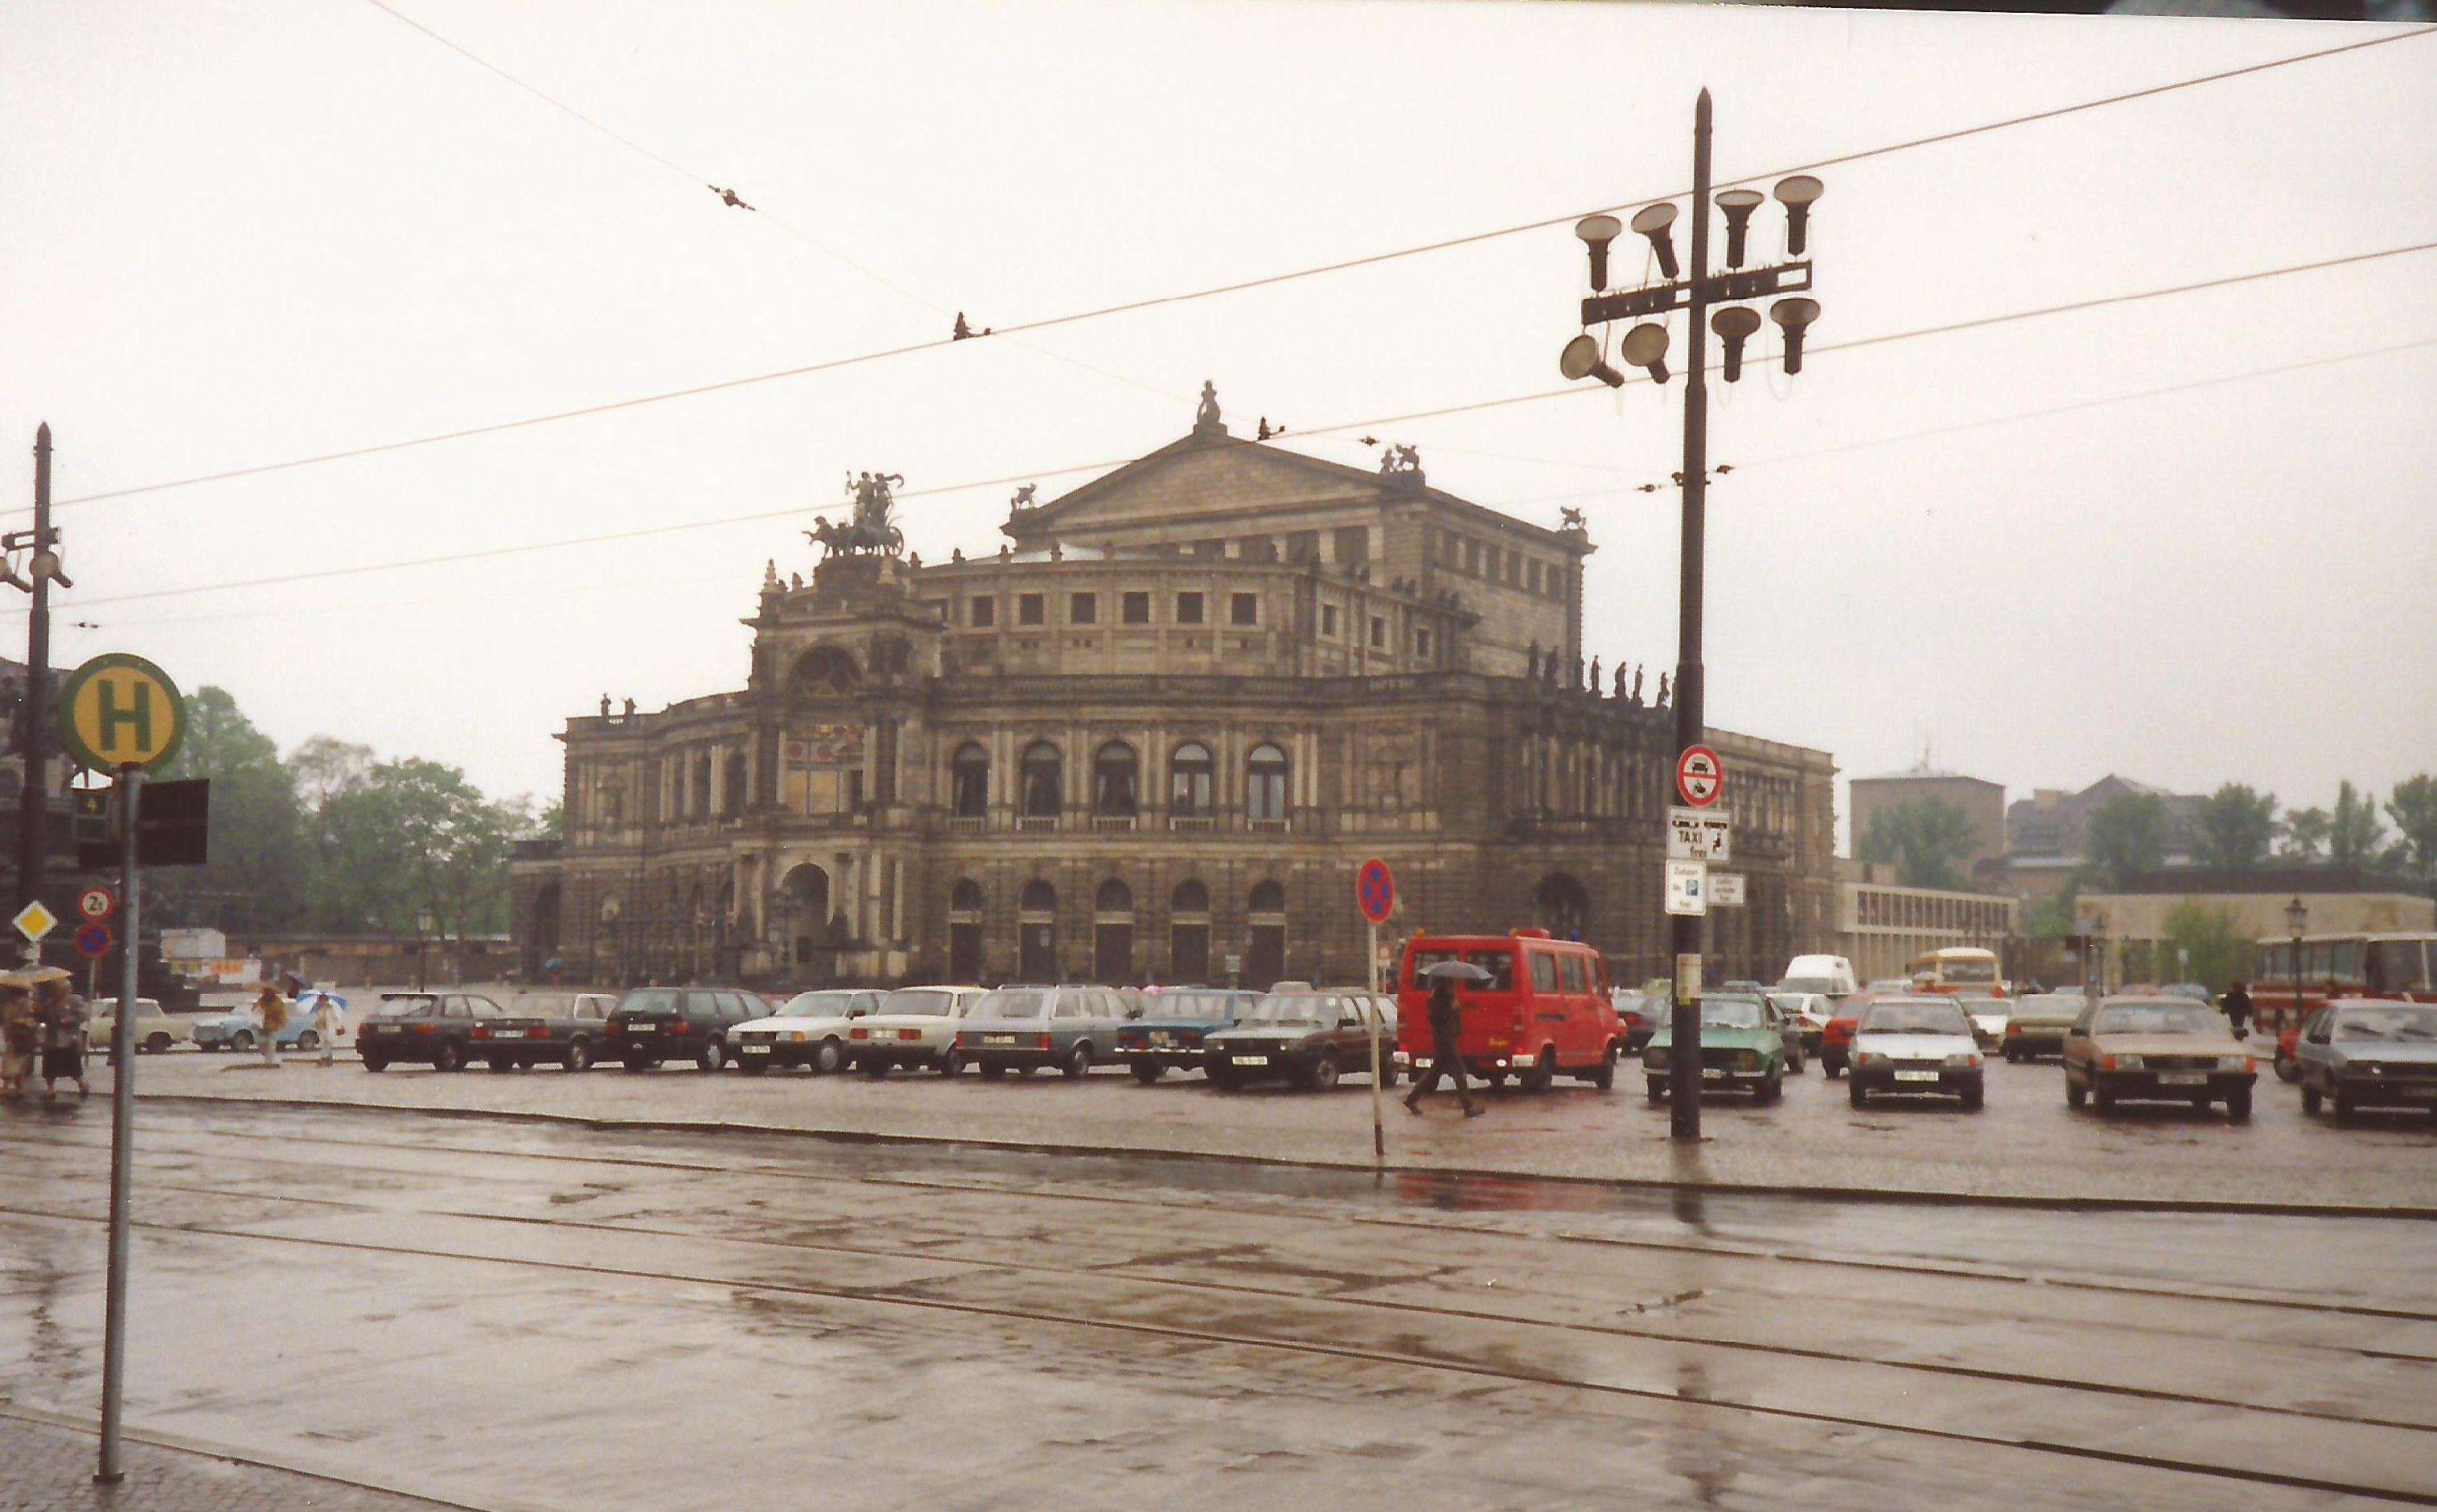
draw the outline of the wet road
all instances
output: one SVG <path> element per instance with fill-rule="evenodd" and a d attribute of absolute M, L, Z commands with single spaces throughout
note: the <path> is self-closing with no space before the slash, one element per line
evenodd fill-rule
<path fill-rule="evenodd" d="M 476 1506 L 720 1508 L 757 1504 L 971 1508 L 1611 1506 L 1620 1502 L 1763 1507 L 2307 1507 L 2437 1500 L 2437 1223 L 2407 1219 L 2058 1212 L 1645 1191 L 1420 1172 L 1393 1177 L 1164 1159 L 840 1144 L 754 1133 L 611 1133 L 359 1111 L 151 1105 L 143 1110 L 129 1424 Z M 86 1110 L 0 1109 L 0 1390 L 36 1408 L 89 1411 L 97 1389 L 107 1120 Z"/>

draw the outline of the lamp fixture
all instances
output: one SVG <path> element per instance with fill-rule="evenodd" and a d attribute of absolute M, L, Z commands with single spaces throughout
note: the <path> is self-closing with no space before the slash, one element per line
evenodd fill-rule
<path fill-rule="evenodd" d="M 1765 199 L 1760 191 L 1747 188 L 1732 188 L 1718 193 L 1714 198 L 1727 218 L 1726 263 L 1729 269 L 1741 269 L 1745 259 L 1746 235 L 1752 213 Z"/>
<path fill-rule="evenodd" d="M 1744 347 L 1748 339 L 1760 329 L 1762 321 L 1758 311 L 1743 306 L 1730 306 L 1719 308 L 1711 317 L 1711 328 L 1724 342 L 1724 379 L 1731 384 L 1741 378 Z"/>
<path fill-rule="evenodd" d="M 1622 374 L 1603 359 L 1597 339 L 1586 332 L 1569 341 L 1561 351 L 1560 367 L 1562 376 L 1571 381 L 1595 376 L 1610 387 L 1621 387 L 1625 380 Z"/>
<path fill-rule="evenodd" d="M 1663 384 L 1668 380 L 1669 373 L 1663 359 L 1669 344 L 1669 329 L 1662 324 L 1647 321 L 1627 332 L 1621 344 L 1621 355 L 1627 363 L 1643 368 L 1650 373 L 1653 381 Z"/>
<path fill-rule="evenodd" d="M 1596 214 L 1581 219 L 1575 226 L 1576 235 L 1586 243 L 1589 257 L 1591 288 L 1595 291 L 1608 288 L 1608 256 L 1610 244 L 1622 231 L 1622 223 L 1613 215 Z"/>
<path fill-rule="evenodd" d="M 1671 228 L 1677 216 L 1677 207 L 1671 202 L 1661 202 L 1646 206 L 1636 213 L 1631 221 L 1632 229 L 1649 239 L 1657 255 L 1662 274 L 1666 279 L 1673 280 L 1679 276 L 1679 267 L 1672 242 Z"/>
<path fill-rule="evenodd" d="M 1820 196 L 1824 187 L 1821 181 L 1814 175 L 1797 174 L 1781 180 L 1774 186 L 1775 197 L 1788 209 L 1788 247 L 1792 255 L 1802 256 L 1806 247 L 1809 208 Z"/>
<path fill-rule="evenodd" d="M 1816 300 L 1798 296 L 1779 300 L 1771 306 L 1769 316 L 1782 328 L 1785 344 L 1784 369 L 1789 376 L 1800 373 L 1804 333 L 1809 325 L 1818 318 L 1820 307 Z"/>

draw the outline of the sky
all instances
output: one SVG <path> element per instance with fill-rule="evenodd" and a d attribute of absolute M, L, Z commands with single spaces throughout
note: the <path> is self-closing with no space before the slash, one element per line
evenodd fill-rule
<path fill-rule="evenodd" d="M 53 661 L 133 650 L 189 686 L 221 685 L 285 750 L 318 733 L 458 765 L 493 794 L 557 794 L 562 722 L 609 694 L 647 708 L 742 686 L 763 565 L 809 571 L 813 515 L 840 505 L 848 469 L 899 472 L 910 550 L 991 552 L 1017 484 L 1050 498 L 1184 433 L 1206 378 L 1238 436 L 1266 417 L 1308 453 L 1368 466 L 1360 436 L 1417 446 L 1432 484 L 1547 525 L 1574 506 L 1590 521 L 1585 639 L 1605 660 L 1673 664 L 1683 380 L 1397 418 L 1552 392 L 1587 278 L 1574 216 L 1689 194 L 1693 97 L 1713 91 L 1719 185 L 1829 161 L 1812 227 L 1817 347 L 2437 241 L 2437 39 L 2404 26 L 1632 5 L 1276 0 L 1082 4 L 374 0 L 5 0 L 0 13 L 0 519 L 27 525 L 35 425 L 49 422 L 66 569 Z M 1830 751 L 1848 777 L 1932 763 L 2030 792 L 2120 774 L 2183 792 L 2238 780 L 2299 804 L 2437 768 L 2437 250 L 1809 356 L 1790 380 L 1767 351 L 1712 403 L 1706 650 L 1712 725 Z M 956 311 L 994 329 L 1540 222 L 1552 224 L 1301 278 L 940 347 Z M 1941 142 L 1882 148 L 2384 36 L 2392 43 Z M 689 396 L 213 482 L 183 481 L 708 386 Z M 366 572 L 361 568 L 616 534 L 619 539 Z M 1782 212 L 1756 216 L 1756 256 L 1782 254 Z M 1619 277 L 1645 277 L 1651 254 L 1627 234 Z M 23 647 L 24 599 L 10 596 L 0 643 Z M 920 349 L 745 384 L 732 381 L 912 346 Z"/>

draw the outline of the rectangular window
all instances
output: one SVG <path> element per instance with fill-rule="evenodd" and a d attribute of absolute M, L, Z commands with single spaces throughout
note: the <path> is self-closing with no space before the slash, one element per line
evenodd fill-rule
<path fill-rule="evenodd" d="M 1176 601 L 1176 623 L 1183 624 L 1199 624 L 1203 623 L 1203 595 L 1197 591 L 1179 592 Z"/>
<path fill-rule="evenodd" d="M 1321 609 L 1321 633 L 1323 637 L 1333 638 L 1337 635 L 1338 608 L 1333 605 L 1322 605 Z"/>
<path fill-rule="evenodd" d="M 1368 526 L 1357 526 L 1335 528 L 1333 541 L 1335 561 L 1340 564 L 1360 563 L 1368 559 L 1369 535 Z"/>
<path fill-rule="evenodd" d="M 1130 624 L 1148 624 L 1150 619 L 1150 597 L 1148 591 L 1127 591 L 1121 597 L 1121 615 L 1123 623 Z"/>
<path fill-rule="evenodd" d="M 1580 993 L 1587 991 L 1587 980 L 1584 957 L 1569 954 L 1559 958 L 1563 979 L 1563 991 L 1571 993 Z"/>
<path fill-rule="evenodd" d="M 1558 989 L 1558 975 L 1555 957 L 1548 951 L 1534 950 L 1526 952 L 1533 988 L 1535 992 L 1555 993 Z"/>
<path fill-rule="evenodd" d="M 1490 582 L 1494 582 L 1499 577 L 1500 552 L 1498 547 L 1492 545 L 1484 548 L 1484 575 Z"/>
<path fill-rule="evenodd" d="M 1238 626 L 1250 626 L 1258 624 L 1257 595 L 1253 593 L 1238 592 L 1231 595 L 1230 624 Z"/>
<path fill-rule="evenodd" d="M 1288 536 L 1286 554 L 1289 561 L 1315 562 L 1319 559 L 1319 533 L 1315 530 L 1290 532 Z"/>
<path fill-rule="evenodd" d="M 1531 562 L 1528 571 L 1528 578 L 1530 590 L 1535 593 L 1543 592 L 1543 564 L 1535 559 Z"/>
<path fill-rule="evenodd" d="M 1039 625 L 1043 624 L 1044 602 L 1042 593 L 1026 593 L 1018 595 L 1019 624 L 1027 625 Z"/>
<path fill-rule="evenodd" d="M 1451 568 L 1461 566 L 1461 551 L 1459 539 L 1452 532 L 1442 534 L 1442 558 L 1445 564 Z"/>
<path fill-rule="evenodd" d="M 1369 643 L 1372 648 L 1383 650 L 1385 643 L 1386 620 L 1382 617 L 1374 616 L 1370 618 L 1369 632 Z"/>
<path fill-rule="evenodd" d="M 1431 639 L 1430 632 L 1427 630 L 1417 630 L 1415 636 L 1415 650 L 1418 657 L 1428 659 L 1431 655 Z"/>
<path fill-rule="evenodd" d="M 1522 587 L 1522 561 L 1519 555 L 1510 551 L 1506 559 L 1506 579 L 1510 587 Z"/>
<path fill-rule="evenodd" d="M 1552 597 L 1562 600 L 1567 596 L 1567 575 L 1565 570 L 1552 564 L 1548 571 L 1549 592 Z"/>
<path fill-rule="evenodd" d="M 1466 540 L 1464 547 L 1464 566 L 1467 573 L 1478 575 L 1481 570 L 1481 542 Z"/>
<path fill-rule="evenodd" d="M 995 599 L 989 597 L 977 597 L 969 602 L 969 618 L 971 625 L 977 628 L 993 626 L 995 622 Z"/>
<path fill-rule="evenodd" d="M 1077 592 L 1070 595 L 1070 624 L 1093 624 L 1096 623 L 1096 594 L 1089 592 Z"/>

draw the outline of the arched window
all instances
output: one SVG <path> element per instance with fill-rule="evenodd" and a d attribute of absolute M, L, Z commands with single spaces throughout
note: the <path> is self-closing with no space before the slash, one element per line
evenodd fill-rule
<path fill-rule="evenodd" d="M 1137 813 L 1137 756 L 1133 747 L 1120 740 L 1105 743 L 1095 755 L 1093 811 L 1096 818 L 1131 818 Z"/>
<path fill-rule="evenodd" d="M 1248 912 L 1254 915 L 1277 915 L 1282 922 L 1286 907 L 1285 892 L 1281 885 L 1273 881 L 1265 881 L 1253 888 L 1248 900 Z"/>
<path fill-rule="evenodd" d="M 1187 881 L 1178 885 L 1172 894 L 1171 908 L 1173 913 L 1182 916 L 1206 916 L 1210 905 L 1208 890 L 1204 885 L 1197 881 Z"/>
<path fill-rule="evenodd" d="M 844 696 L 854 692 L 862 677 L 851 654 L 834 646 L 818 646 L 808 652 L 795 663 L 790 679 L 791 691 L 800 696 L 825 698 Z"/>
<path fill-rule="evenodd" d="M 1581 939 L 1588 924 L 1589 905 L 1587 891 L 1579 880 L 1568 873 L 1552 872 L 1542 879 L 1534 892 L 1534 912 L 1536 922 L 1558 940 Z"/>
<path fill-rule="evenodd" d="M 1192 818 L 1206 818 L 1211 815 L 1213 803 L 1213 760 L 1208 747 L 1197 743 L 1187 743 L 1179 747 L 1172 755 L 1169 809 L 1172 816 Z"/>
<path fill-rule="evenodd" d="M 981 818 L 987 816 L 990 757 L 981 744 L 968 741 L 957 748 L 951 763 L 951 812 L 954 817 L 963 818 Z"/>
<path fill-rule="evenodd" d="M 1284 750 L 1273 745 L 1265 744 L 1254 748 L 1247 759 L 1247 785 L 1246 811 L 1249 818 L 1256 821 L 1268 820 L 1282 821 L 1288 818 L 1288 762 Z"/>
<path fill-rule="evenodd" d="M 1055 889 L 1046 880 L 1035 879 L 1026 884 L 1020 896 L 1020 910 L 1026 915 L 1054 913 L 1056 904 Z"/>
<path fill-rule="evenodd" d="M 970 877 L 956 881 L 951 891 L 950 909 L 958 913 L 979 914 L 985 906 L 985 896 L 981 886 Z"/>
<path fill-rule="evenodd" d="M 1062 770 L 1061 755 L 1055 744 L 1044 740 L 1035 742 L 1025 752 L 1022 759 L 1022 814 L 1028 818 L 1055 818 L 1061 813 Z"/>
<path fill-rule="evenodd" d="M 725 778 L 721 808 L 724 818 L 733 818 L 742 815 L 748 800 L 749 778 L 746 758 L 743 752 L 735 751 L 728 756 L 725 765 Z"/>
<path fill-rule="evenodd" d="M 1112 878 L 1102 882 L 1096 894 L 1095 908 L 1097 913 L 1131 913 L 1133 905 L 1132 894 L 1129 886 L 1119 879 Z"/>

